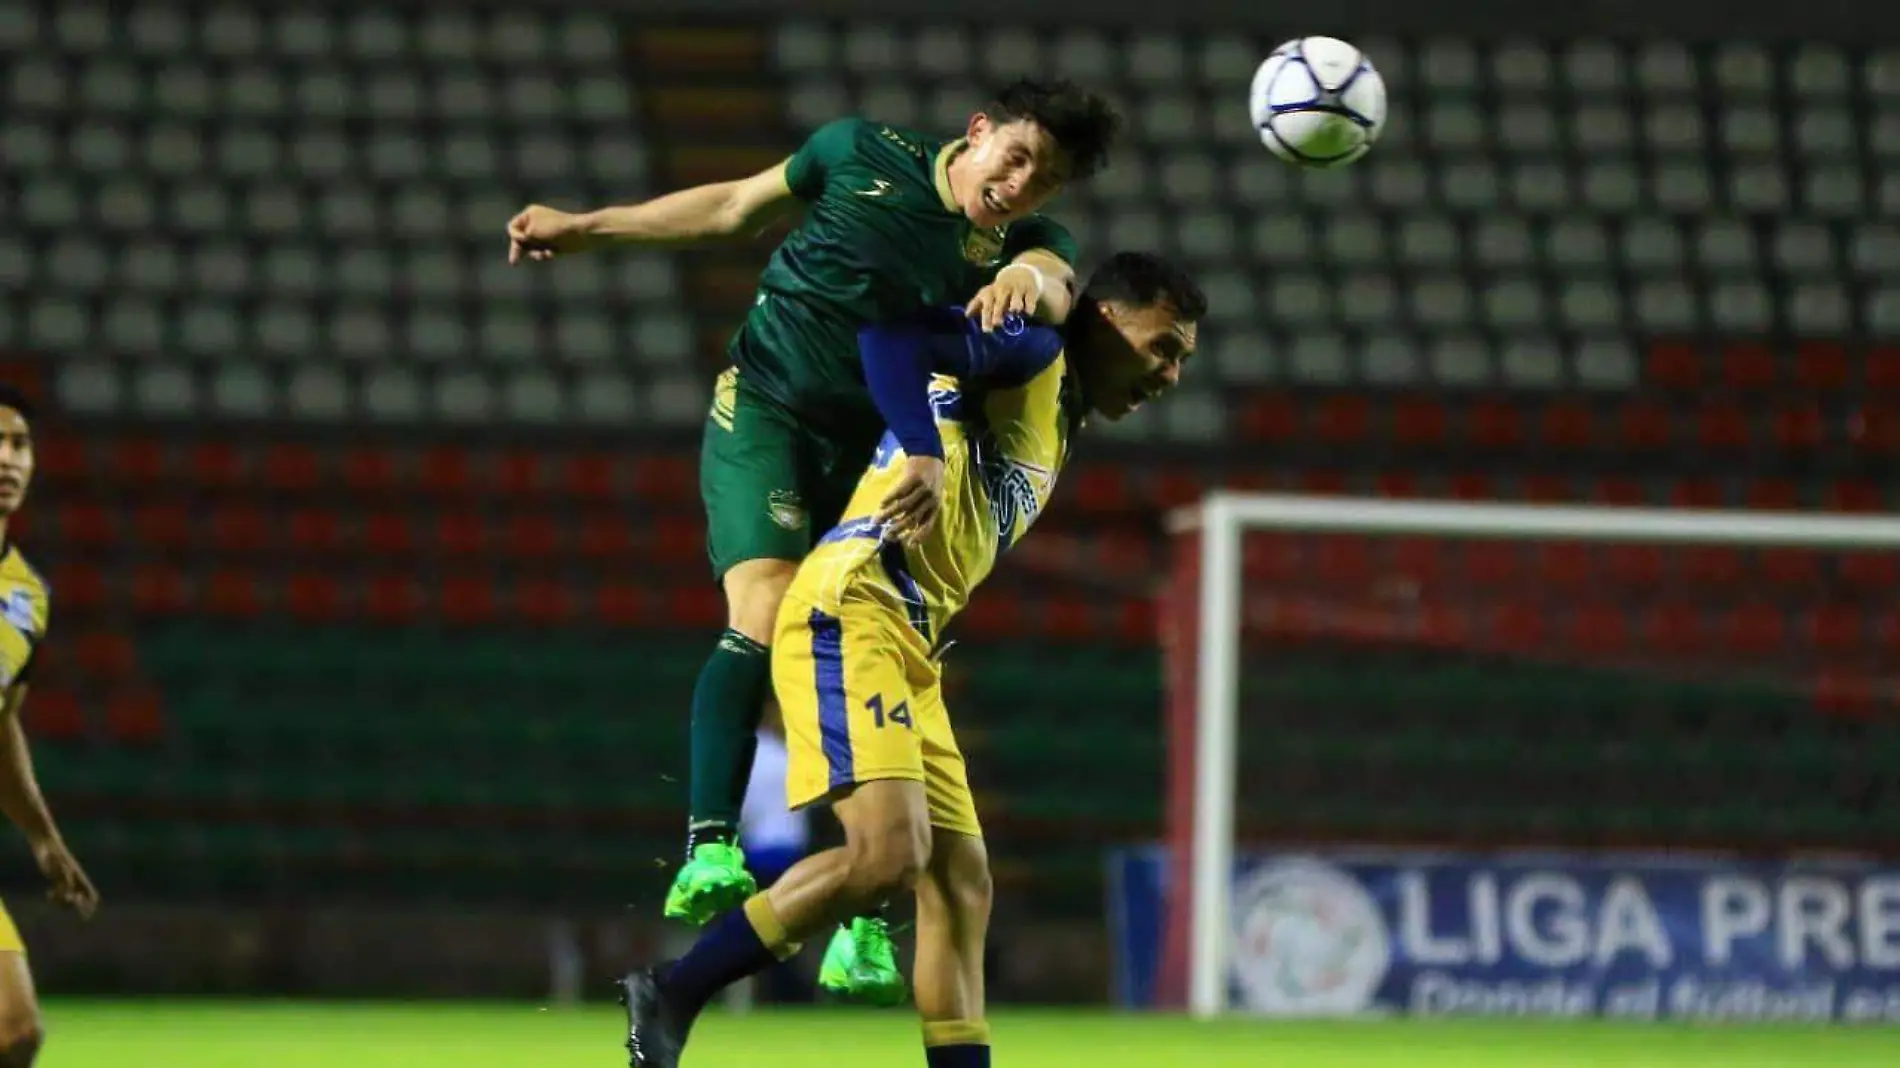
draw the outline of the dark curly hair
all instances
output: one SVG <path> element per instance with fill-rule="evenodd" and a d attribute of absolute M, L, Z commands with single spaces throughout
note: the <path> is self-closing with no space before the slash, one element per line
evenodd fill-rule
<path fill-rule="evenodd" d="M 12 408 L 29 421 L 33 420 L 37 413 L 37 407 L 25 392 L 9 384 L 0 383 L 0 408 Z"/>
<path fill-rule="evenodd" d="M 1023 78 L 1004 87 L 995 94 L 983 112 L 999 125 L 1026 119 L 1044 128 L 1073 162 L 1073 178 L 1088 178 L 1105 167 L 1122 125 L 1121 117 L 1105 98 L 1064 79 L 1047 80 Z"/>
<path fill-rule="evenodd" d="M 1161 303 L 1169 304 L 1183 321 L 1197 322 L 1205 317 L 1209 306 L 1204 292 L 1186 270 L 1160 256 L 1146 252 L 1124 251 L 1112 255 L 1093 271 L 1083 291 L 1083 298 L 1096 303 L 1111 301 L 1132 308 L 1149 308 Z"/>

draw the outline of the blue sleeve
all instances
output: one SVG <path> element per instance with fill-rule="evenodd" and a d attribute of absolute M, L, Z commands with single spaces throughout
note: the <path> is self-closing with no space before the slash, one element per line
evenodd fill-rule
<path fill-rule="evenodd" d="M 959 308 L 933 309 L 918 316 L 862 328 L 859 335 L 861 356 L 867 387 L 889 429 L 907 455 L 943 457 L 943 446 L 927 394 L 932 374 L 944 374 L 987 385 L 1007 387 L 1025 384 L 1053 363 L 1063 346 L 1058 331 L 1011 316 L 996 332 L 986 333 Z"/>

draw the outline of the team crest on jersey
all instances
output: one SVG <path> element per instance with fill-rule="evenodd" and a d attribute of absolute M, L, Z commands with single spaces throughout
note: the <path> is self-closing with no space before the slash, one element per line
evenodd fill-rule
<path fill-rule="evenodd" d="M 1005 245 L 1005 227 L 983 229 L 972 227 L 965 234 L 962 251 L 967 262 L 979 267 L 990 267 L 1000 262 Z"/>
<path fill-rule="evenodd" d="M 768 513 L 775 524 L 788 531 L 802 530 L 807 525 L 807 512 L 799 495 L 792 491 L 771 491 L 768 497 Z"/>
<path fill-rule="evenodd" d="M 28 590 L 16 588 L 7 593 L 4 600 L 0 600 L 0 618 L 4 618 L 5 622 L 28 637 L 35 635 L 36 623 L 33 596 Z"/>
<path fill-rule="evenodd" d="M 1010 544 L 1018 532 L 1018 523 L 1034 522 L 1052 486 L 1054 473 L 1049 468 L 1015 459 L 999 457 L 981 465 L 981 472 L 989 498 L 991 512 L 1004 548 Z"/>

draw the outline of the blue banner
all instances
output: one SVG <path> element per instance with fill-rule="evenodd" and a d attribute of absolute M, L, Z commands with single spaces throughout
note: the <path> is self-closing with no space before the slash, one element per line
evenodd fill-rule
<path fill-rule="evenodd" d="M 1249 856 L 1237 863 L 1233 887 L 1230 993 L 1238 1011 L 1280 1016 L 1376 1014 L 1613 1017 L 1649 1019 L 1900 1022 L 1900 868 L 1831 861 L 1755 864 L 1645 856 L 1473 855 L 1332 852 Z M 1162 850 L 1117 852 L 1111 859 L 1109 881 L 1121 1000 L 1128 1005 L 1153 1005 L 1161 962 L 1166 870 Z"/>

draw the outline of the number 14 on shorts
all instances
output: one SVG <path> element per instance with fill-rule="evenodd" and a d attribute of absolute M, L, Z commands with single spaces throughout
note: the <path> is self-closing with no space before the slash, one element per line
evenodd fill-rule
<path fill-rule="evenodd" d="M 901 701 L 887 710 L 883 695 L 874 695 L 866 701 L 865 707 L 872 713 L 874 726 L 880 729 L 886 727 L 888 723 L 898 724 L 908 729 L 912 729 L 912 719 L 907 702 Z"/>

